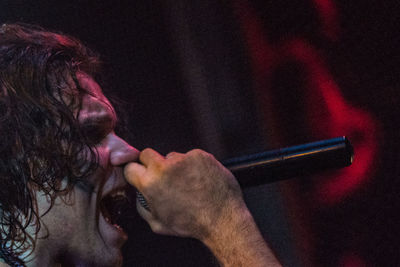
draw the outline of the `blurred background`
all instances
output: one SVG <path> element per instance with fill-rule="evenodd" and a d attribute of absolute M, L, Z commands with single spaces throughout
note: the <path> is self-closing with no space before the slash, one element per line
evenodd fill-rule
<path fill-rule="evenodd" d="M 105 64 L 103 75 L 98 79 L 106 92 L 123 100 L 120 109 L 127 114 L 129 129 L 128 141 L 139 149 L 151 147 L 165 154 L 171 151 L 185 152 L 193 148 L 204 148 L 221 160 L 250 153 L 343 135 L 348 136 L 355 148 L 355 160 L 352 166 L 342 170 L 246 189 L 244 197 L 264 236 L 285 266 L 400 266 L 400 195 L 396 190 L 400 188 L 399 171 L 399 80 L 400 46 L 399 19 L 400 6 L 396 0 L 379 1 L 375 0 L 231 0 L 217 1 L 151 0 L 91 1 L 85 0 L 53 1 L 1 0 L 0 5 L 0 23 L 17 22 L 33 23 L 75 36 L 100 53 Z M 210 252 L 195 240 L 154 235 L 133 209 L 128 223 L 129 241 L 124 248 L 125 266 L 212 266 L 216 263 Z"/>

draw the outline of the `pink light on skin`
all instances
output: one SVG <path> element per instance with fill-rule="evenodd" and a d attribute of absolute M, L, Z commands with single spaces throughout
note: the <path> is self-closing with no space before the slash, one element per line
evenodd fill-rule
<path fill-rule="evenodd" d="M 331 0 L 313 0 L 314 5 L 318 12 L 322 26 L 322 33 L 331 40 L 333 41 L 337 41 L 338 40 L 340 28 L 338 20 L 338 12 L 336 7 L 333 1 Z"/>
<path fill-rule="evenodd" d="M 236 0 L 235 5 L 235 10 L 241 25 L 251 59 L 257 93 L 263 105 L 268 105 L 271 100 L 268 89 L 270 85 L 271 74 L 278 64 L 285 61 L 294 60 L 302 65 L 305 83 L 306 106 L 308 122 L 315 139 L 320 139 L 346 135 L 353 144 L 355 152 L 355 160 L 352 166 L 328 175 L 324 175 L 323 179 L 315 179 L 316 183 L 315 198 L 322 204 L 336 204 L 363 185 L 373 175 L 375 158 L 378 152 L 378 142 L 379 126 L 375 119 L 366 111 L 351 105 L 342 95 L 340 89 L 328 71 L 322 59 L 307 41 L 300 39 L 293 39 L 277 45 L 271 45 L 267 38 L 260 20 L 254 11 L 245 0 Z M 324 14 L 334 17 L 335 10 L 331 1 L 315 0 Z M 270 112 L 266 108 L 263 113 Z M 276 127 L 273 123 L 268 127 Z M 265 118 L 269 116 L 264 114 Z"/>

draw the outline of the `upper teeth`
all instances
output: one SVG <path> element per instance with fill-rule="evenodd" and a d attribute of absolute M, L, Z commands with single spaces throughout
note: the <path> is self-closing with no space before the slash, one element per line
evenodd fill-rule
<path fill-rule="evenodd" d="M 117 190 L 119 191 L 112 192 L 110 196 L 113 197 L 119 197 L 117 196 L 127 197 L 125 190 Z"/>

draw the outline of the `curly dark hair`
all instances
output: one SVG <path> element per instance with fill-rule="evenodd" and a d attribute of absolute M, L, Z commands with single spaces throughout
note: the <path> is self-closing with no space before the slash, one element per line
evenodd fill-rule
<path fill-rule="evenodd" d="M 93 76 L 97 73 L 100 65 L 99 57 L 75 38 L 55 32 L 51 32 L 37 26 L 22 24 L 5 24 L 0 27 L 0 174 L 0 257 L 13 266 L 20 266 L 24 264 L 20 257 L 26 250 L 34 248 L 36 236 L 41 227 L 40 218 L 35 201 L 35 192 L 40 191 L 48 195 L 52 203 L 57 195 L 68 193 L 77 183 L 89 187 L 85 179 L 98 167 L 98 159 L 92 145 L 79 126 L 76 115 L 73 111 L 80 111 L 82 95 L 86 93 L 79 85 L 76 76 L 78 70 Z M 36 229 L 33 235 L 27 232 L 27 227 Z M 64 178 L 67 182 L 67 187 L 60 184 Z"/>

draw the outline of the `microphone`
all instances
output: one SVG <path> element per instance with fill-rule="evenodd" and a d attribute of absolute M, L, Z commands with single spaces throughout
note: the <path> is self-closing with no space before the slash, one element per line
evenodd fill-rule
<path fill-rule="evenodd" d="M 354 156 L 353 148 L 349 140 L 344 136 L 335 138 L 289 147 L 248 155 L 233 158 L 221 161 L 222 164 L 232 172 L 237 179 L 239 184 L 242 188 L 271 183 L 299 176 L 314 174 L 321 171 L 346 167 L 352 164 Z M 140 204 L 149 211 L 148 204 L 141 193 L 137 191 L 137 198 Z"/>
<path fill-rule="evenodd" d="M 322 171 L 332 169 L 336 169 L 348 166 L 353 162 L 354 153 L 352 145 L 346 137 L 338 137 L 331 139 L 325 140 L 263 152 L 234 158 L 222 161 L 223 165 L 229 169 L 235 176 L 242 187 L 247 187 L 270 183 L 308 174 L 308 175 Z"/>

